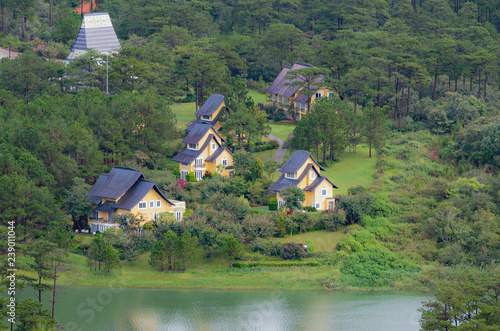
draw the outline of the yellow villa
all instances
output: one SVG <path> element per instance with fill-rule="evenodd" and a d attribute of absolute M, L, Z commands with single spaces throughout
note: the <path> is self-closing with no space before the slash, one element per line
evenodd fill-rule
<path fill-rule="evenodd" d="M 218 120 L 222 113 L 220 112 L 224 109 L 229 109 L 225 103 L 225 97 L 221 95 L 217 94 L 211 94 L 206 101 L 195 114 L 197 119 L 189 126 L 184 131 L 190 132 L 194 126 L 198 123 L 202 122 L 211 124 L 217 131 L 221 129 L 221 125 Z"/>
<path fill-rule="evenodd" d="M 326 170 L 320 166 L 314 159 L 309 152 L 301 150 L 296 150 L 285 164 L 278 170 L 281 174 L 280 178 L 267 190 L 276 192 L 276 198 L 278 202 L 278 208 L 282 207 L 285 203 L 284 199 L 280 196 L 280 191 L 289 186 L 295 186 L 303 190 L 305 194 L 305 200 L 301 203 L 304 207 L 309 206 L 314 207 L 319 210 L 335 209 L 335 199 L 333 196 L 333 189 L 339 189 L 326 177 L 321 175 L 320 171 Z"/>
<path fill-rule="evenodd" d="M 187 144 L 172 160 L 178 162 L 181 178 L 186 180 L 186 174 L 193 172 L 197 181 L 201 180 L 208 173 L 218 173 L 224 176 L 232 177 L 234 174 L 234 170 L 230 169 L 233 165 L 233 155 L 226 147 L 222 146 L 222 142 L 226 142 L 209 122 L 203 122 L 195 122 L 188 134 L 181 142 Z"/>
<path fill-rule="evenodd" d="M 130 214 L 143 218 L 144 222 L 154 220 L 157 215 L 161 213 L 169 212 L 175 215 L 177 221 L 181 221 L 186 208 L 185 202 L 168 199 L 159 189 L 154 182 L 146 180 L 143 174 L 139 170 L 123 167 L 114 167 L 109 174 L 102 173 L 87 195 L 92 203 L 92 210 L 89 223 L 92 232 L 98 231 L 102 232 L 109 228 L 119 226 L 112 221 L 112 216 L 116 214 Z"/>
<path fill-rule="evenodd" d="M 287 75 L 290 71 L 314 66 L 302 63 L 295 63 L 293 66 L 284 68 L 279 74 L 266 91 L 272 97 L 267 101 L 269 103 L 287 110 L 291 108 L 295 112 L 296 116 L 295 120 L 300 120 L 310 109 L 316 98 L 329 97 L 333 92 L 322 85 L 323 79 L 321 75 L 310 88 L 314 91 L 309 95 L 302 94 L 303 87 L 298 84 L 293 84 L 297 79 L 288 79 Z"/>

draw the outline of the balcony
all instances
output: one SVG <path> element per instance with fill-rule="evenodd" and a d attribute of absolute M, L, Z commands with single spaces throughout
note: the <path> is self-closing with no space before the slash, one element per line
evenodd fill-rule
<path fill-rule="evenodd" d="M 206 166 L 205 164 L 195 164 L 194 166 L 194 170 L 205 170 Z"/>

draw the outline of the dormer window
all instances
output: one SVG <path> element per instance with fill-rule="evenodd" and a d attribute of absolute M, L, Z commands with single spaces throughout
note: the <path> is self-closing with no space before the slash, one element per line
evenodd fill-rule
<path fill-rule="evenodd" d="M 287 173 L 286 172 L 285 177 L 291 179 L 295 179 L 295 173 Z"/>
<path fill-rule="evenodd" d="M 321 98 L 322 96 L 322 92 L 316 92 L 315 95 L 316 98 Z"/>
<path fill-rule="evenodd" d="M 212 143 L 211 144 L 211 149 L 212 151 L 216 150 L 217 146 L 218 145 L 214 142 Z"/>
<path fill-rule="evenodd" d="M 310 178 L 311 180 L 315 179 L 316 175 L 314 171 L 313 171 L 311 172 L 310 173 Z"/>
<path fill-rule="evenodd" d="M 209 121 L 210 120 L 210 116 L 204 115 L 202 115 L 202 120 L 206 120 Z"/>
<path fill-rule="evenodd" d="M 188 144 L 188 149 L 197 150 L 197 144 Z"/>

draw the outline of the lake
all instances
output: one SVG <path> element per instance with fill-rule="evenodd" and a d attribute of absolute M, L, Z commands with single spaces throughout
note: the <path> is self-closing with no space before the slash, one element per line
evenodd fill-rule
<path fill-rule="evenodd" d="M 354 330 L 358 331 L 395 330 L 419 330 L 419 314 L 417 309 L 421 306 L 421 302 L 432 298 L 431 293 L 395 292 L 330 292 L 308 291 L 255 290 L 180 290 L 79 287 L 67 286 L 61 288 L 56 307 L 56 320 L 66 331 L 87 330 L 286 330 Z M 32 289 L 26 289 L 18 298 L 32 296 Z M 48 295 L 44 295 L 44 301 L 48 300 Z"/>
<path fill-rule="evenodd" d="M 432 298 L 431 293 L 385 292 L 330 292 L 308 291 L 258 290 L 198 290 L 136 289 L 81 287 L 67 286 L 61 288 L 56 307 L 56 320 L 67 330 L 237 330 L 354 330 L 358 331 L 365 330 L 419 330 L 419 314 L 417 310 L 421 306 L 421 302 Z M 31 294 L 32 289 L 25 289 L 19 299 Z M 46 294 L 44 301 L 49 298 Z"/>

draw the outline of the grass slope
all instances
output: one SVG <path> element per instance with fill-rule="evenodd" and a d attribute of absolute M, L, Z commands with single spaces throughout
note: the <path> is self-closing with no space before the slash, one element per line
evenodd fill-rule
<path fill-rule="evenodd" d="M 289 134 L 294 130 L 295 126 L 293 125 L 286 125 L 270 124 L 271 128 L 271 134 L 275 136 L 276 136 L 284 141 L 288 138 Z"/>
<path fill-rule="evenodd" d="M 357 153 L 345 152 L 339 155 L 340 162 L 331 164 L 321 175 L 328 177 L 339 189 L 334 191 L 335 194 L 343 194 L 347 193 L 347 188 L 360 185 L 367 187 L 373 184 L 375 180 L 376 164 L 377 159 L 375 150 L 372 149 L 372 158 L 368 158 L 368 148 L 360 145 L 357 148 Z"/>
<path fill-rule="evenodd" d="M 347 237 L 345 233 L 347 228 L 342 228 L 337 231 L 333 232 L 326 230 L 306 232 L 305 233 L 293 235 L 292 237 L 288 236 L 281 238 L 274 238 L 271 240 L 283 243 L 290 242 L 305 243 L 309 240 L 313 242 L 316 251 L 321 251 L 332 252 L 336 251 L 336 245 Z"/>

